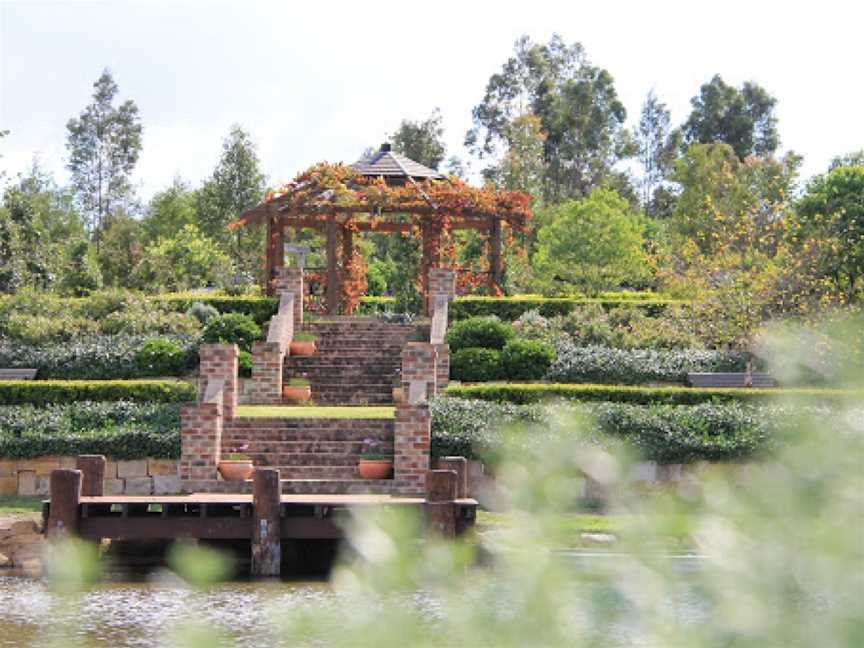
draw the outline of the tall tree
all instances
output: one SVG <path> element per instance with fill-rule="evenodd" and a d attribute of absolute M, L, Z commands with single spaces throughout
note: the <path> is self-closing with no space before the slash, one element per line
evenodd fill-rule
<path fill-rule="evenodd" d="M 20 287 L 49 288 L 62 269 L 65 246 L 70 239 L 82 237 L 84 233 L 83 221 L 75 209 L 71 192 L 58 187 L 51 176 L 40 167 L 38 160 L 34 160 L 28 172 L 19 174 L 17 181 L 6 188 L 3 194 L 0 217 L 0 290 L 10 292 Z"/>
<path fill-rule="evenodd" d="M 780 160 L 750 157 L 743 161 L 739 160 L 732 148 L 726 144 L 692 144 L 676 163 L 671 179 L 682 186 L 671 216 L 671 231 L 680 238 L 695 241 L 701 251 L 710 256 L 741 226 L 751 226 L 766 231 L 774 222 L 783 218 L 795 188 L 801 158 L 791 151 Z M 756 245 L 765 244 L 773 238 L 767 236 L 761 239 L 756 236 Z"/>
<path fill-rule="evenodd" d="M 838 285 L 842 287 L 848 301 L 864 299 L 864 165 L 837 166 L 824 175 L 818 176 L 810 182 L 797 207 L 798 218 L 805 233 L 831 239 L 836 243 L 828 260 L 827 269 Z"/>
<path fill-rule="evenodd" d="M 633 133 L 638 149 L 638 156 L 643 172 L 641 181 L 642 197 L 642 204 L 647 209 L 651 203 L 655 192 L 666 179 L 674 164 L 676 154 L 681 142 L 680 131 L 672 129 L 670 112 L 664 103 L 659 100 L 652 89 L 648 94 L 641 110 L 640 120 Z"/>
<path fill-rule="evenodd" d="M 446 147 L 443 141 L 443 119 L 439 108 L 435 108 L 429 117 L 422 121 L 403 120 L 397 130 L 392 137 L 392 143 L 395 151 L 431 168 L 437 170 L 446 155 Z"/>
<path fill-rule="evenodd" d="M 719 74 L 701 86 L 699 95 L 691 99 L 692 111 L 683 127 L 686 142 L 707 144 L 722 142 L 730 145 L 741 160 L 749 155 L 768 156 L 775 152 L 780 144 L 777 128 L 777 119 L 774 112 L 777 100 L 758 84 L 747 81 L 740 89 L 727 85 Z"/>
<path fill-rule="evenodd" d="M 97 246 L 106 217 L 130 195 L 132 190 L 130 177 L 140 153 L 142 129 L 137 105 L 131 100 L 127 100 L 118 106 L 114 105 L 119 88 L 107 68 L 94 84 L 93 101 L 82 112 L 78 118 L 71 119 L 67 124 L 67 139 L 66 146 L 70 156 L 67 165 L 83 208 L 89 218 L 90 230 Z"/>
<path fill-rule="evenodd" d="M 616 162 L 635 153 L 629 134 L 623 127 L 626 111 L 615 90 L 613 77 L 606 70 L 589 64 L 581 44 L 566 45 L 559 35 L 554 35 L 547 44 L 535 44 L 525 35 L 516 42 L 513 56 L 507 60 L 500 71 L 489 78 L 483 100 L 472 110 L 473 126 L 466 135 L 465 142 L 478 157 L 499 158 L 515 145 L 514 138 L 522 132 L 512 127 L 517 118 L 530 113 L 539 118 L 543 137 L 543 153 L 544 173 L 543 198 L 548 201 L 583 196 L 610 177 Z"/>
<path fill-rule="evenodd" d="M 537 250 L 533 258 L 537 279 L 544 292 L 551 293 L 566 292 L 576 290 L 591 293 L 617 288 L 623 285 L 639 285 L 650 277 L 648 259 L 643 247 L 644 226 L 640 215 L 632 212 L 627 201 L 610 189 L 598 188 L 581 200 L 565 202 L 545 209 L 540 219 L 543 223 L 538 232 Z"/>
<path fill-rule="evenodd" d="M 165 189 L 153 195 L 146 210 L 142 223 L 148 242 L 156 240 L 161 237 L 168 238 L 175 236 L 180 229 L 188 224 L 193 224 L 197 223 L 196 202 L 196 194 L 185 180 L 179 177 L 175 177 L 171 185 Z"/>
<path fill-rule="evenodd" d="M 230 255 L 238 270 L 254 277 L 262 273 L 263 232 L 258 228 L 238 228 L 232 233 L 226 226 L 237 219 L 244 210 L 257 204 L 262 199 L 265 188 L 265 177 L 261 171 L 256 148 L 249 134 L 238 124 L 234 124 L 222 145 L 222 154 L 211 176 L 197 193 L 197 210 L 200 227 L 205 236 L 219 243 Z"/>
<path fill-rule="evenodd" d="M 7 129 L 5 130 L 0 130 L 0 140 L 1 140 L 11 132 Z M 0 170 L 0 180 L 2 180 L 5 176 L 5 171 L 1 169 Z M 0 159 L 2 159 L 2 154 L 0 154 Z"/>

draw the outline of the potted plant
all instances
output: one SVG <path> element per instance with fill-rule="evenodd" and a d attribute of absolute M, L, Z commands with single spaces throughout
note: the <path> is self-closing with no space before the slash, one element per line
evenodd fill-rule
<path fill-rule="evenodd" d="M 292 403 L 308 402 L 311 398 L 311 389 L 309 380 L 304 378 L 290 378 L 288 384 L 283 386 L 283 400 Z"/>
<path fill-rule="evenodd" d="M 252 459 L 247 455 L 240 452 L 231 452 L 218 462 L 217 470 L 225 481 L 244 481 L 250 478 L 254 471 L 254 467 Z M 249 446 L 243 446 L 237 450 L 245 450 Z"/>
<path fill-rule="evenodd" d="M 363 440 L 363 444 L 358 465 L 358 473 L 364 479 L 386 479 L 392 477 L 393 465 L 393 450 L 391 446 L 381 439 L 373 438 L 367 438 Z"/>
<path fill-rule="evenodd" d="M 312 334 L 304 331 L 300 331 L 295 333 L 289 348 L 290 355 L 301 356 L 310 356 L 314 354 L 316 350 L 315 339 L 317 338 Z"/>

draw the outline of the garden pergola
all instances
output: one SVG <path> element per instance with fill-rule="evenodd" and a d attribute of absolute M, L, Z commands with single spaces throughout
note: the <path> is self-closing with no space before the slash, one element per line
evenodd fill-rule
<path fill-rule="evenodd" d="M 269 193 L 259 205 L 244 212 L 233 226 L 266 225 L 265 273 L 268 294 L 272 294 L 275 269 L 284 265 L 284 240 L 286 228 L 311 228 L 324 233 L 326 240 L 326 272 L 322 278 L 326 289 L 327 314 L 335 314 L 341 297 L 351 304 L 359 298 L 357 285 L 362 281 L 363 262 L 356 250 L 353 236 L 355 232 L 399 233 L 418 236 L 422 242 L 422 258 L 420 266 L 421 291 L 425 299 L 428 287 L 428 271 L 441 265 L 443 255 L 452 255 L 451 231 L 469 229 L 486 234 L 488 272 L 487 283 L 490 294 L 499 294 L 503 271 L 502 246 L 505 225 L 522 230 L 530 217 L 529 196 L 519 192 L 475 188 L 456 178 L 446 178 L 436 171 L 392 151 L 387 143 L 373 156 L 351 165 L 319 163 L 302 172 L 290 182 Z"/>

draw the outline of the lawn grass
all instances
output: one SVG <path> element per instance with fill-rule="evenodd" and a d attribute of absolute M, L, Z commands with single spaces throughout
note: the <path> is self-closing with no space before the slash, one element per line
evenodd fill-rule
<path fill-rule="evenodd" d="M 8 514 L 23 513 L 40 512 L 42 508 L 42 498 L 37 496 L 28 496 L 4 495 L 0 497 L 0 515 Z"/>
<path fill-rule="evenodd" d="M 582 533 L 603 534 L 612 534 L 622 542 L 613 543 L 612 550 L 627 550 L 629 541 L 633 541 L 638 537 L 640 543 L 648 542 L 662 547 L 672 553 L 689 552 L 693 550 L 693 542 L 686 526 L 664 525 L 660 528 L 654 528 L 644 537 L 636 536 L 636 519 L 627 515 L 603 515 L 584 513 L 561 513 L 555 522 L 562 544 L 561 549 L 584 549 L 594 546 L 592 542 L 582 538 Z M 520 516 L 504 512 L 494 512 L 478 510 L 476 521 L 478 532 L 504 530 L 520 523 Z"/>
<path fill-rule="evenodd" d="M 394 415 L 394 406 L 388 406 L 276 406 L 254 405 L 240 405 L 237 410 L 236 415 L 242 417 L 292 417 L 356 419 L 392 419 Z"/>
<path fill-rule="evenodd" d="M 615 533 L 619 531 L 622 525 L 622 520 L 613 516 L 590 514 L 574 514 L 561 517 L 567 528 L 574 532 L 607 533 Z M 478 510 L 476 524 L 486 526 L 507 526 L 515 523 L 512 516 L 505 512 L 497 512 Z"/>

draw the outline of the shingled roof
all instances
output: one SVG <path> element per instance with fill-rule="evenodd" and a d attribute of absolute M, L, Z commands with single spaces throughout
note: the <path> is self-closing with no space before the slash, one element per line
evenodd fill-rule
<path fill-rule="evenodd" d="M 443 174 L 401 155 L 392 152 L 390 144 L 384 143 L 378 152 L 368 159 L 358 161 L 350 166 L 365 176 L 374 177 L 381 176 L 387 178 L 406 178 L 410 177 L 417 180 L 428 179 L 444 179 Z"/>

